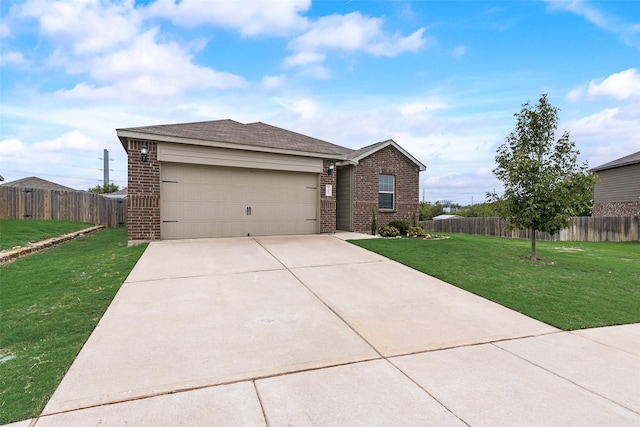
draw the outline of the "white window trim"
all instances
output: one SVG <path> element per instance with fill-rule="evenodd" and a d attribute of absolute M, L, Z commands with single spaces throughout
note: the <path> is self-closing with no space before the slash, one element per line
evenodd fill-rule
<path fill-rule="evenodd" d="M 380 188 L 378 189 L 378 194 L 391 194 L 392 196 L 392 207 L 390 208 L 384 208 L 380 207 L 380 201 L 378 204 L 378 208 L 379 210 L 388 211 L 394 211 L 395 209 L 395 177 L 394 175 L 384 174 L 379 174 L 379 187 L 380 187 L 380 177 L 383 176 L 387 176 L 392 177 L 392 181 L 393 185 L 392 191 L 381 191 Z"/>

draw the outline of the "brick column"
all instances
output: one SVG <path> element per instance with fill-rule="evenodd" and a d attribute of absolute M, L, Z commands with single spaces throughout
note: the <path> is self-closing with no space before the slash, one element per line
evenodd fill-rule
<path fill-rule="evenodd" d="M 334 160 L 323 160 L 323 171 L 321 172 L 320 183 L 320 233 L 334 233 L 336 230 L 336 187 L 337 166 L 335 166 L 336 161 Z M 328 176 L 327 171 L 331 161 L 334 161 L 334 169 L 332 174 Z M 331 196 L 326 196 L 326 186 L 329 185 L 332 187 Z"/>
<path fill-rule="evenodd" d="M 156 142 L 137 140 L 128 140 L 128 242 L 136 242 L 156 240 L 161 239 L 160 226 L 160 164 L 157 158 L 157 146 Z M 146 162 L 142 162 L 140 148 L 144 142 L 148 147 L 148 157 Z"/>

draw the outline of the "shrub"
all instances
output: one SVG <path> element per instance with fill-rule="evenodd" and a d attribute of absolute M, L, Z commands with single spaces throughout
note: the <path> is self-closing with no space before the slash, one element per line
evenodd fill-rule
<path fill-rule="evenodd" d="M 376 209 L 372 208 L 372 215 L 371 230 L 371 234 L 375 236 L 377 228 L 377 226 L 375 210 Z"/>
<path fill-rule="evenodd" d="M 420 237 L 425 235 L 425 233 L 421 226 L 415 226 L 414 227 L 410 227 L 408 230 L 408 234 L 409 236 L 413 236 Z"/>
<path fill-rule="evenodd" d="M 388 225 L 384 225 L 381 229 L 379 234 L 383 237 L 396 237 L 400 235 L 400 233 L 398 229 L 392 226 Z"/>
<path fill-rule="evenodd" d="M 400 234 L 400 235 L 405 236 L 406 236 L 409 226 L 407 222 L 403 221 L 390 221 L 388 226 L 396 228 Z"/>

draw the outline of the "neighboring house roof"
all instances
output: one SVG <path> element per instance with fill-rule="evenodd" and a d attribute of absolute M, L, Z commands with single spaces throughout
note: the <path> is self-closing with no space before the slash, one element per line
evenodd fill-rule
<path fill-rule="evenodd" d="M 596 172 L 600 171 L 633 164 L 640 163 L 640 151 L 634 153 L 612 161 L 591 169 L 592 171 Z"/>
<path fill-rule="evenodd" d="M 124 138 L 148 139 L 167 142 L 187 143 L 225 148 L 244 149 L 257 151 L 280 152 L 286 154 L 301 154 L 322 157 L 329 155 L 337 159 L 344 159 L 351 150 L 319 139 L 314 138 L 259 122 L 246 124 L 227 119 L 223 120 L 138 127 L 133 128 L 117 129 L 117 134 L 126 151 L 127 149 Z"/>
<path fill-rule="evenodd" d="M 458 219 L 462 218 L 462 217 L 458 215 L 454 215 L 443 214 L 432 218 L 434 219 L 432 220 L 437 220 L 454 219 Z"/>
<path fill-rule="evenodd" d="M 105 197 L 112 198 L 126 198 L 128 194 L 127 188 L 124 188 L 116 192 L 108 193 L 102 193 L 101 195 Z"/>
<path fill-rule="evenodd" d="M 9 187 L 26 188 L 42 189 L 46 190 L 67 191 L 82 191 L 68 187 L 49 181 L 36 177 L 29 177 L 21 179 L 14 181 L 5 183 L 0 185 Z"/>
<path fill-rule="evenodd" d="M 348 155 L 348 160 L 352 163 L 357 163 L 364 158 L 369 156 L 387 147 L 388 146 L 392 146 L 402 153 L 406 157 L 418 166 L 420 171 L 426 171 L 426 166 L 416 159 L 410 154 L 406 151 L 393 140 L 390 139 L 385 141 L 380 142 L 364 147 L 360 149 L 351 151 Z"/>

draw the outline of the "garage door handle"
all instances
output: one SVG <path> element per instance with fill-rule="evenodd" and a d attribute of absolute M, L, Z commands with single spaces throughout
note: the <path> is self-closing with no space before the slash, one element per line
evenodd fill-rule
<path fill-rule="evenodd" d="M 252 214 L 250 205 L 249 207 L 246 208 L 246 213 L 249 217 Z"/>

